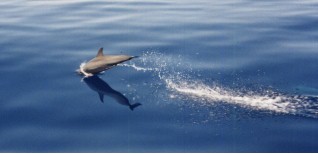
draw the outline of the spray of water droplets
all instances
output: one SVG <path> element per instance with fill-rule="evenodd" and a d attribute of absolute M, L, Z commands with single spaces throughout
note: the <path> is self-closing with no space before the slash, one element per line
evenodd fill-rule
<path fill-rule="evenodd" d="M 155 52 L 146 52 L 136 61 L 132 62 L 129 64 L 121 64 L 120 66 L 130 67 L 138 71 L 148 72 L 149 71 L 154 72 L 165 85 L 168 90 L 169 90 L 175 93 L 169 96 L 172 98 L 180 96 L 200 102 L 200 100 L 205 100 L 201 102 L 207 102 L 211 104 L 218 103 L 225 103 L 237 105 L 255 110 L 265 110 L 273 112 L 307 116 L 310 117 L 318 118 L 318 97 L 312 96 L 306 96 L 282 94 L 269 90 L 264 90 L 264 92 L 242 91 L 237 91 L 226 88 L 216 84 L 209 85 L 198 80 L 190 75 L 196 73 L 192 68 L 191 64 L 182 59 L 184 57 L 178 56 L 168 56 Z"/>

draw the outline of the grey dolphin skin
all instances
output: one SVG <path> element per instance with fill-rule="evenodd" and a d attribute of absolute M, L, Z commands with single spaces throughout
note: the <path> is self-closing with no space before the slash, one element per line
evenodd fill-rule
<path fill-rule="evenodd" d="M 95 58 L 94 58 L 85 64 L 86 65 L 80 66 L 79 72 L 85 75 L 86 76 L 91 76 L 94 74 L 96 74 L 111 68 L 114 66 L 115 66 L 120 63 L 130 60 L 133 58 L 137 57 L 136 56 L 120 55 L 104 55 L 103 52 L 103 48 L 100 48 Z"/>
<path fill-rule="evenodd" d="M 124 105 L 129 106 L 130 110 L 135 110 L 133 109 L 141 105 L 140 103 L 130 104 L 129 100 L 121 93 L 111 88 L 106 82 L 101 79 L 96 75 L 92 75 L 94 76 L 87 77 L 83 79 L 84 81 L 90 88 L 98 93 L 101 101 L 104 102 L 104 94 L 113 98 L 120 104 Z"/>

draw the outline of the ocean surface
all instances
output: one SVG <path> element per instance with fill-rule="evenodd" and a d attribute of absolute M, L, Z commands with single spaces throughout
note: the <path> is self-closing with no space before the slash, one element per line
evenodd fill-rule
<path fill-rule="evenodd" d="M 318 1 L 280 0 L 229 0 L 225 1 L 207 0 L 57 0 L 11 0 L 0 2 L 0 152 L 318 152 Z M 104 48 L 104 54 L 113 55 L 120 54 L 140 56 L 91 78 L 84 78 L 76 72 L 80 65 L 95 57 L 100 46 Z M 130 104 L 141 103 L 133 111 L 119 100 L 129 100 Z M 102 102 L 97 91 L 106 93 Z"/>

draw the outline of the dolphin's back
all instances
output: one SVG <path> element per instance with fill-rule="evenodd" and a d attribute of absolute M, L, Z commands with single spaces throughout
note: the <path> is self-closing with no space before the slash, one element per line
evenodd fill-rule
<path fill-rule="evenodd" d="M 135 58 L 135 56 L 121 55 L 104 55 L 103 52 L 103 48 L 100 48 L 95 58 L 94 58 L 84 65 L 82 66 L 81 64 L 79 71 L 80 69 L 80 72 L 87 76 L 89 76 L 93 74 L 96 74 L 111 68 L 111 67 L 115 66 L 120 63 L 127 61 L 133 58 Z"/>
<path fill-rule="evenodd" d="M 99 73 L 106 70 L 111 68 L 111 67 L 115 66 L 120 63 L 127 61 L 133 58 L 132 56 L 122 55 L 117 55 L 111 56 L 113 55 L 107 55 L 109 56 L 96 57 L 87 63 L 86 64 L 83 69 L 84 69 L 85 72 L 94 74 Z"/>
<path fill-rule="evenodd" d="M 103 57 L 97 57 L 93 59 L 84 65 L 83 69 L 85 72 L 94 74 L 99 73 L 108 69 L 112 66 L 111 65 L 107 65 L 109 64 L 105 61 Z"/>

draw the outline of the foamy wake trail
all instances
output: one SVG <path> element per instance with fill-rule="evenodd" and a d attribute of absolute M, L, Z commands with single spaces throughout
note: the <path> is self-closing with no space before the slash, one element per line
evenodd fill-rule
<path fill-rule="evenodd" d="M 267 91 L 266 93 L 262 95 L 258 94 L 254 94 L 250 92 L 244 94 L 230 90 L 226 90 L 217 86 L 209 86 L 202 84 L 196 84 L 185 82 L 176 83 L 171 80 L 167 79 L 165 81 L 168 87 L 169 88 L 174 90 L 180 93 L 196 98 L 203 98 L 212 102 L 224 102 L 228 103 L 235 104 L 245 107 L 258 110 L 268 110 L 280 113 L 297 114 L 309 116 L 313 117 L 317 117 L 318 115 L 317 97 L 307 96 L 301 96 L 297 95 L 293 96 L 288 96 L 272 92 Z"/>
<path fill-rule="evenodd" d="M 290 95 L 278 94 L 280 93 L 269 91 L 265 91 L 264 93 L 248 92 L 240 92 L 214 85 L 208 85 L 201 83 L 197 81 L 188 80 L 180 77 L 180 73 L 175 73 L 177 72 L 169 70 L 169 66 L 167 69 L 167 65 L 160 65 L 157 63 L 152 64 L 154 65 L 150 65 L 143 58 L 142 64 L 147 64 L 144 66 L 156 66 L 153 68 L 148 68 L 137 66 L 134 64 L 121 64 L 121 66 L 129 67 L 133 68 L 138 71 L 149 71 L 156 72 L 158 76 L 165 84 L 168 89 L 174 92 L 195 100 L 201 100 L 203 99 L 211 103 L 228 103 L 237 105 L 255 110 L 266 110 L 275 112 L 280 113 L 284 113 L 297 115 L 301 115 L 311 117 L 318 118 L 318 97 L 312 96 Z M 163 62 L 162 57 L 156 60 L 162 62 Z M 151 62 L 155 62 L 152 59 Z"/>
<path fill-rule="evenodd" d="M 272 97 L 268 96 L 250 95 L 243 95 L 235 94 L 235 92 L 231 91 L 227 91 L 218 87 L 210 87 L 206 85 L 202 85 L 187 83 L 188 82 L 182 83 L 182 82 L 178 84 L 175 83 L 171 80 L 168 79 L 165 81 L 168 87 L 169 88 L 174 90 L 178 92 L 192 97 L 203 98 L 210 101 L 215 102 L 224 102 L 241 105 L 246 107 L 250 107 L 256 109 L 270 110 L 272 111 L 284 113 L 294 113 L 295 109 L 292 107 L 290 107 L 290 103 L 287 98 L 286 98 L 282 96 Z"/>
<path fill-rule="evenodd" d="M 264 110 L 273 111 L 279 113 L 285 113 L 299 115 L 318 118 L 318 98 L 313 96 L 289 95 L 285 95 L 269 91 L 267 91 L 263 94 L 259 94 L 251 92 L 240 93 L 232 90 L 228 90 L 224 88 L 217 86 L 210 86 L 200 83 L 192 83 L 185 81 L 174 81 L 171 79 L 164 79 L 166 86 L 170 89 L 174 91 L 192 98 L 196 100 L 200 100 L 204 99 L 212 103 L 215 102 L 219 102 L 235 104 L 248 108 L 255 110 Z"/>

